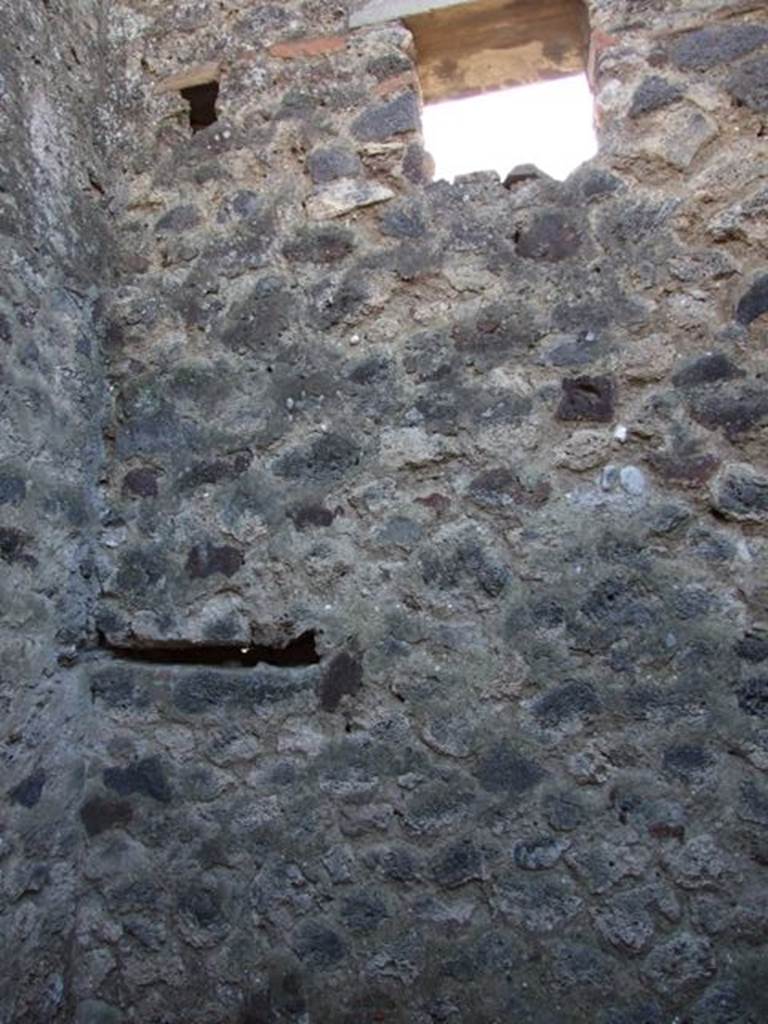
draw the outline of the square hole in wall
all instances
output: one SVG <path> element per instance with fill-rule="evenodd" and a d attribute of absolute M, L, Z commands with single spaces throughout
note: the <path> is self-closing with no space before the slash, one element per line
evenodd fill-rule
<path fill-rule="evenodd" d="M 531 163 L 560 180 L 598 151 L 593 122 L 593 101 L 585 71 L 589 33 L 587 13 L 582 0 L 475 0 L 433 10 L 404 19 L 414 37 L 423 96 L 425 145 L 436 161 L 436 178 L 447 178 L 477 170 L 496 170 L 503 177 L 518 164 Z"/>
<path fill-rule="evenodd" d="M 192 85 L 180 89 L 181 96 L 189 105 L 189 119 L 192 132 L 195 133 L 213 124 L 217 121 L 216 103 L 219 92 L 219 83 L 215 80 Z"/>

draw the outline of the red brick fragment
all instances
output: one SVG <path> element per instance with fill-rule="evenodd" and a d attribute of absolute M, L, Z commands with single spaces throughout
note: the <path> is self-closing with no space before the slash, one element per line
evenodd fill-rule
<path fill-rule="evenodd" d="M 594 91 L 597 83 L 597 71 L 600 58 L 605 51 L 619 42 L 619 39 L 600 30 L 595 30 L 591 34 L 587 64 L 587 76 L 591 87 Z"/>
<path fill-rule="evenodd" d="M 377 84 L 374 90 L 375 94 L 383 97 L 400 90 L 411 89 L 416 89 L 417 85 L 415 76 L 413 72 L 410 71 L 388 78 Z"/>
<path fill-rule="evenodd" d="M 273 57 L 281 59 L 292 59 L 319 56 L 339 51 L 346 47 L 346 36 L 328 36 L 301 39 L 282 42 L 275 44 L 269 48 L 269 54 Z"/>

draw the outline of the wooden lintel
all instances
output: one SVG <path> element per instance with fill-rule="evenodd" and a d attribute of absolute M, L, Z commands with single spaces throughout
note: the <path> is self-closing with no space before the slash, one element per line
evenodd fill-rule
<path fill-rule="evenodd" d="M 452 6 L 407 18 L 405 23 L 414 36 L 423 95 L 426 102 L 437 102 L 574 74 L 584 70 L 588 45 L 588 19 L 582 0 L 475 0 L 470 3 Z"/>

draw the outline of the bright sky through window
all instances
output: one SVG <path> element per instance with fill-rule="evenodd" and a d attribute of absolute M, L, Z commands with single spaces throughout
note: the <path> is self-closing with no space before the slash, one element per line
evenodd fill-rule
<path fill-rule="evenodd" d="M 423 115 L 426 148 L 436 160 L 435 179 L 453 180 L 456 175 L 482 170 L 496 170 L 502 178 L 517 164 L 532 163 L 554 178 L 564 179 L 583 162 L 597 153 L 597 143 L 593 126 L 593 97 L 584 73 L 549 81 L 426 106 Z"/>

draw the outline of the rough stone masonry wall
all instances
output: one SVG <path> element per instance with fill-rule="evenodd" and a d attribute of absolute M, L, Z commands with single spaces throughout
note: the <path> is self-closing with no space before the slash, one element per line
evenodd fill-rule
<path fill-rule="evenodd" d="M 135 1 L 111 4 L 110 201 L 118 242 L 105 343 L 112 408 L 96 634 L 80 636 L 93 706 L 82 801 L 57 832 L 83 848 L 73 991 L 79 1024 L 202 1022 L 454 1022 L 761 1023 L 768 1019 L 764 944 L 768 938 L 768 652 L 766 387 L 768 22 L 763 5 L 705 0 L 593 1 L 591 67 L 601 134 L 601 157 L 562 183 L 522 176 L 504 186 L 491 174 L 431 185 L 419 134 L 419 106 L 408 34 L 396 24 L 348 32 L 345 4 Z M 218 123 L 191 137 L 184 100 L 161 83 L 207 61 L 222 65 Z M 320 660 L 296 665 L 236 665 L 233 648 L 282 647 L 312 631 Z M 12 810 L 24 822 L 41 812 L 18 798 Z"/>
<path fill-rule="evenodd" d="M 93 546 L 102 442 L 99 409 L 103 387 L 96 311 L 107 280 L 103 267 L 105 220 L 102 210 L 104 177 L 96 145 L 96 96 L 99 90 L 99 5 L 91 0 L 14 0 L 0 4 L 0 521 L 0 964 L 0 1021 L 54 1022 L 72 1019 L 73 939 L 77 920 L 79 863 L 85 835 L 78 812 L 82 802 L 83 758 L 91 704 L 86 678 L 72 661 L 75 650 L 92 631 L 92 597 L 95 592 Z"/>

